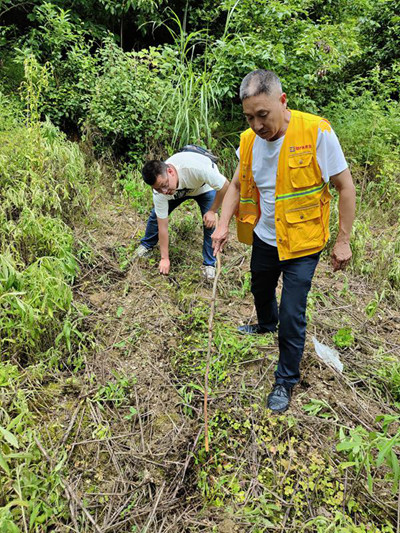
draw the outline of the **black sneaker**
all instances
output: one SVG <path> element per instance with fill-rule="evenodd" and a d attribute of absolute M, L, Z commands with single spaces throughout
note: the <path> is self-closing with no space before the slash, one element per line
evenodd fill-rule
<path fill-rule="evenodd" d="M 238 326 L 237 331 L 242 334 L 261 334 L 268 333 L 270 332 L 266 329 L 262 328 L 259 324 L 248 324 L 246 325 Z"/>
<path fill-rule="evenodd" d="M 271 392 L 268 396 L 267 403 L 268 408 L 275 413 L 281 413 L 285 412 L 288 408 L 290 403 L 291 398 L 292 388 L 288 388 L 281 384 L 275 384 Z"/>

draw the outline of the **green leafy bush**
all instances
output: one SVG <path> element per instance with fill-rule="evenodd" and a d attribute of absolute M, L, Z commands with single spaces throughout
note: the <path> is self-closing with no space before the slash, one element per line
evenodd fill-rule
<path fill-rule="evenodd" d="M 367 181 L 372 181 L 371 177 L 375 174 L 379 193 L 384 193 L 388 183 L 382 184 L 384 166 L 390 161 L 400 165 L 398 140 L 400 133 L 400 111 L 397 103 L 384 100 L 384 93 L 381 99 L 374 98 L 370 92 L 365 92 L 361 95 L 357 95 L 355 88 L 350 87 L 346 90 L 340 91 L 337 101 L 332 103 L 324 109 L 324 113 L 333 124 L 335 130 L 338 135 L 347 158 L 350 163 L 361 168 L 363 177 L 365 176 Z M 399 169 L 390 168 L 392 174 L 394 170 L 393 185 L 397 181 Z M 393 190 L 389 190 L 388 197 Z"/>
<path fill-rule="evenodd" d="M 73 234 L 68 224 L 77 213 L 84 211 L 88 205 L 87 168 L 78 146 L 71 143 L 50 123 L 33 123 L 28 127 L 9 120 L 7 129 L 0 130 L 0 141 L 3 147 L 0 163 L 0 347 L 6 358 L 17 354 L 22 362 L 39 355 L 52 347 L 57 336 L 63 328 L 63 322 L 72 310 L 72 293 L 70 285 L 77 271 L 77 264 L 73 255 Z M 1 112 L 6 116 L 11 112 L 6 106 Z"/>
<path fill-rule="evenodd" d="M 0 531 L 10 533 L 18 533 L 23 530 L 28 531 L 28 523 L 30 531 L 47 531 L 57 524 L 59 518 L 66 515 L 66 505 L 62 497 L 63 491 L 60 482 L 59 471 L 63 464 L 65 457 L 63 453 L 60 461 L 51 469 L 43 457 L 41 452 L 36 443 L 37 432 L 35 427 L 37 423 L 33 414 L 29 409 L 28 398 L 32 402 L 32 392 L 25 391 L 22 375 L 18 371 L 16 366 L 0 363 L 0 403 L 3 407 L 0 411 Z M 2 380 L 3 375 L 7 376 L 6 381 Z"/>
<path fill-rule="evenodd" d="M 92 136 L 98 145 L 124 145 L 136 156 L 142 158 L 146 151 L 169 139 L 171 118 L 167 115 L 159 116 L 161 102 L 166 89 L 166 81 L 160 74 L 160 68 L 161 54 L 154 48 L 137 52 L 124 53 L 116 46 L 111 39 L 107 39 L 98 53 L 99 69 L 88 111 L 88 124 L 92 132 Z"/>
<path fill-rule="evenodd" d="M 336 20 L 332 16 L 316 21 L 312 19 L 312 6 L 299 2 L 285 2 L 260 0 L 253 2 L 247 0 L 239 3 L 224 2 L 222 6 L 229 10 L 224 34 L 213 43 L 212 52 L 212 71 L 219 96 L 237 96 L 240 80 L 249 72 L 257 68 L 265 68 L 273 70 L 281 77 L 285 91 L 289 96 L 290 105 L 309 111 L 316 110 L 318 105 L 326 100 L 327 95 L 334 95 L 336 86 L 335 74 L 343 69 L 345 65 L 359 55 L 360 48 L 354 28 L 355 20 L 350 18 L 344 22 Z"/>
<path fill-rule="evenodd" d="M 400 235 L 398 230 L 400 193 L 400 151 L 398 140 L 400 133 L 400 112 L 398 104 L 388 99 L 388 94 L 383 91 L 378 99 L 369 91 L 359 94 L 360 87 L 349 86 L 346 90 L 340 91 L 336 102 L 326 107 L 324 114 L 331 121 L 340 141 L 357 187 L 357 209 L 352 241 L 353 259 L 352 264 L 356 271 L 380 283 L 387 282 L 394 288 L 400 287 L 400 266 L 399 257 Z M 333 222 L 337 221 L 337 206 L 333 205 Z"/>
<path fill-rule="evenodd" d="M 32 17 L 36 20 L 38 27 L 33 28 L 27 36 L 21 39 L 19 57 L 20 61 L 24 61 L 32 53 L 42 66 L 47 64 L 49 69 L 49 79 L 40 99 L 40 109 L 43 115 L 48 116 L 55 124 L 69 125 L 76 124 L 84 118 L 96 75 L 96 60 L 92 52 L 94 44 L 83 24 L 72 20 L 70 11 L 61 8 L 50 3 L 45 2 L 35 8 Z"/>

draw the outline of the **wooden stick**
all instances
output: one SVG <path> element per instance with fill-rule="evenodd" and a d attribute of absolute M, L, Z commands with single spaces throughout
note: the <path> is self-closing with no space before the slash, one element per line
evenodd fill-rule
<path fill-rule="evenodd" d="M 209 374 L 211 355 L 213 335 L 213 321 L 214 317 L 217 287 L 218 280 L 220 273 L 221 268 L 221 264 L 220 251 L 217 254 L 217 265 L 216 274 L 214 280 L 213 287 L 209 320 L 208 329 L 208 349 L 207 354 L 205 378 L 204 391 L 204 413 L 205 435 L 205 449 L 208 454 L 209 451 L 208 421 L 208 388 Z M 216 214 L 216 230 L 218 227 L 218 214 Z"/>
<path fill-rule="evenodd" d="M 166 483 L 166 481 L 164 481 L 158 493 L 158 495 L 147 523 L 143 531 L 143 533 L 147 533 L 148 530 L 152 522 L 156 512 L 160 499 L 165 487 Z"/>

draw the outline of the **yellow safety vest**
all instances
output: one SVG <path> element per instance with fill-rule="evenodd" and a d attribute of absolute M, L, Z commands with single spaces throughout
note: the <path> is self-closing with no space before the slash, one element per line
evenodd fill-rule
<path fill-rule="evenodd" d="M 316 147 L 318 130 L 331 129 L 329 122 L 320 117 L 291 109 L 291 117 L 279 155 L 275 192 L 275 224 L 278 252 L 280 260 L 284 260 L 309 255 L 322 250 L 329 238 L 329 216 L 331 196 L 328 185 L 323 180 L 316 156 Z M 259 192 L 254 181 L 252 170 L 252 151 L 256 134 L 249 129 L 242 133 L 240 143 L 240 166 L 239 170 L 240 190 L 240 201 L 237 215 L 237 232 L 239 241 L 248 244 L 253 243 L 253 231 L 260 217 Z"/>

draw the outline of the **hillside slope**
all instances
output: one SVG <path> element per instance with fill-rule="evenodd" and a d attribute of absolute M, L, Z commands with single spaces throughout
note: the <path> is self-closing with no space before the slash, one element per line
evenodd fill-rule
<path fill-rule="evenodd" d="M 93 221 L 75 230 L 83 267 L 74 293 L 90 310 L 85 324 L 94 339 L 86 357 L 42 405 L 42 421 L 51 421 L 62 437 L 62 448 L 51 450 L 52 436 L 46 445 L 52 455 L 65 447 L 67 459 L 63 466 L 76 496 L 70 503 L 76 531 L 169 532 L 355 531 L 396 532 L 397 497 L 390 478 L 397 474 L 393 458 L 377 468 L 374 462 L 378 447 L 388 443 L 393 435 L 399 440 L 395 402 L 400 400 L 399 386 L 400 314 L 393 295 L 382 296 L 350 273 L 333 274 L 325 258 L 318 267 L 308 306 L 309 324 L 300 385 L 296 387 L 290 411 L 283 416 L 272 416 L 265 408 L 265 399 L 273 381 L 273 368 L 277 358 L 277 339 L 271 335 L 260 338 L 238 337 L 235 326 L 250 319 L 254 310 L 249 287 L 248 266 L 249 250 L 236 243 L 233 236 L 224 256 L 214 323 L 214 345 L 210 381 L 210 455 L 205 453 L 203 423 L 203 388 L 211 289 L 201 278 L 201 229 L 189 203 L 173 217 L 172 270 L 170 278 L 161 278 L 157 271 L 157 257 L 134 264 L 129 261 L 145 220 L 122 198 L 102 191 L 94 205 Z M 310 335 L 332 347 L 335 334 L 345 372 L 340 376 L 317 359 Z M 386 433 L 377 415 L 394 416 Z M 349 451 L 336 451 L 340 438 L 349 443 L 342 446 Z M 90 523 L 82 510 L 82 505 L 93 517 Z M 369 463 L 371 476 L 370 491 L 367 481 Z"/>

